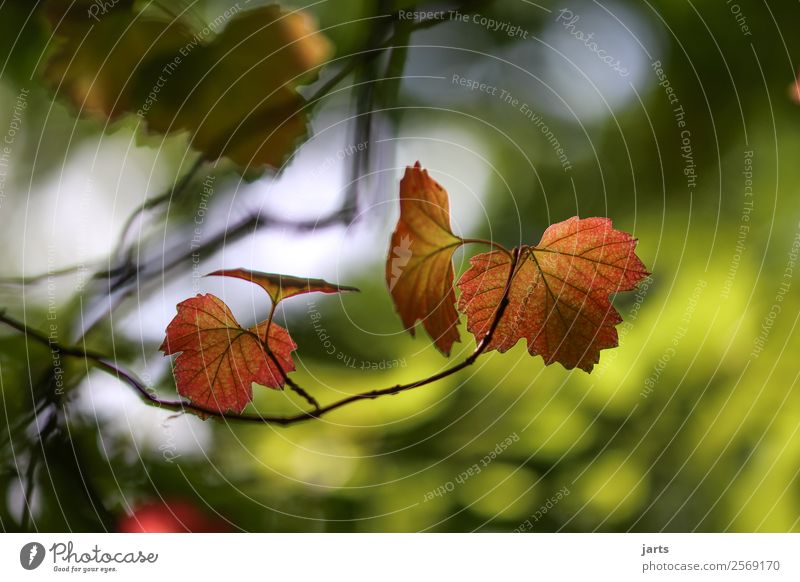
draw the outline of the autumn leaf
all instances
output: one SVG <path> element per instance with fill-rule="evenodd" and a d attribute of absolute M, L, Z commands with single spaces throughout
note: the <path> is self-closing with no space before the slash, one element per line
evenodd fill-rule
<path fill-rule="evenodd" d="M 449 356 L 453 343 L 460 340 L 457 328 L 459 317 L 455 308 L 454 273 L 452 262 L 453 253 L 464 241 L 451 232 L 448 194 L 417 162 L 413 168 L 407 167 L 400 184 L 400 217 L 391 239 L 390 249 L 386 264 L 386 280 L 396 308 L 406 329 L 414 336 L 416 323 L 420 321 L 438 349 Z"/>
<path fill-rule="evenodd" d="M 262 322 L 250 329 L 242 328 L 225 303 L 214 295 L 206 294 L 185 300 L 177 306 L 177 314 L 167 327 L 165 340 L 159 349 L 167 355 L 179 354 L 175 361 L 174 371 L 178 392 L 202 408 L 223 413 L 227 411 L 240 412 L 252 401 L 252 383 L 280 390 L 284 384 L 284 374 L 295 369 L 291 354 L 296 348 L 287 331 L 275 323 Z M 282 372 L 266 351 L 265 343 L 281 367 Z"/>
<path fill-rule="evenodd" d="M 136 84 L 145 66 L 160 69 L 192 39 L 192 31 L 181 20 L 139 18 L 133 10 L 133 0 L 123 0 L 111 10 L 96 19 L 91 17 L 91 7 L 96 4 L 93 0 L 76 0 L 73 4 L 51 0 L 44 4 L 43 13 L 53 29 L 53 49 L 46 60 L 42 72 L 45 81 L 62 97 L 71 101 L 81 114 L 116 120 L 127 112 L 135 111 L 142 105 L 134 94 Z M 150 81 L 142 80 L 144 85 L 153 85 L 157 78 Z"/>
<path fill-rule="evenodd" d="M 610 294 L 631 290 L 649 274 L 635 252 L 636 240 L 627 233 L 612 229 L 611 221 L 606 218 L 574 218 L 548 227 L 537 247 L 522 246 L 508 293 L 508 304 L 486 349 L 506 352 L 524 337 L 527 341 L 529 353 L 543 357 L 546 364 L 558 362 L 568 369 L 578 367 L 588 372 L 598 363 L 600 350 L 618 346 L 616 325 L 623 320 L 610 302 Z M 459 309 L 467 315 L 468 328 L 479 340 L 487 334 L 500 304 L 509 275 L 512 262 L 511 255 L 500 250 L 474 256 L 471 260 L 471 268 L 465 272 L 458 283 L 461 293 Z"/>
<path fill-rule="evenodd" d="M 49 1 L 44 11 L 52 27 L 55 47 L 43 67 L 44 80 L 60 95 L 70 100 L 84 113 L 112 120 L 135 113 L 149 132 L 161 134 L 187 133 L 194 148 L 210 160 L 225 157 L 246 168 L 279 167 L 301 139 L 307 137 L 308 105 L 296 89 L 300 84 L 309 82 L 332 50 L 329 41 L 317 31 L 309 16 L 301 11 L 283 12 L 277 4 L 245 10 L 231 8 L 218 16 L 211 24 L 199 30 L 187 23 L 188 18 L 176 19 L 149 5 L 141 10 L 132 0 L 122 0 L 96 18 L 89 17 L 89 10 L 96 2 L 77 0 L 73 3 Z"/>
<path fill-rule="evenodd" d="M 309 80 L 315 68 L 326 60 L 332 48 L 326 38 L 316 31 L 312 19 L 302 11 L 284 12 L 276 4 L 237 13 L 213 41 L 193 48 L 173 73 L 144 117 L 150 129 L 163 133 L 184 129 L 190 132 L 193 146 L 212 158 L 224 156 L 244 167 L 266 165 L 277 168 L 307 133 L 307 102 L 295 89 L 298 85 Z M 140 99 L 146 100 L 146 94 L 140 92 Z"/>
<path fill-rule="evenodd" d="M 249 281 L 263 288 L 268 294 L 274 305 L 287 298 L 302 294 L 315 292 L 328 293 L 337 293 L 345 291 L 360 291 L 356 287 L 342 286 L 319 279 L 306 278 L 241 269 L 220 270 L 211 273 L 207 276 L 233 277 Z"/>

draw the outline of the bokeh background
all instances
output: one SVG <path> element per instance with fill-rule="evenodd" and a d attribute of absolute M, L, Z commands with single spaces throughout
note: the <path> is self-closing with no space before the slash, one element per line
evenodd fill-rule
<path fill-rule="evenodd" d="M 359 54 L 410 23 L 397 10 L 455 10 L 464 16 L 416 27 L 391 60 L 381 55 L 342 80 L 312 111 L 313 134 L 276 174 L 244 172 L 228 163 L 207 164 L 187 195 L 144 215 L 125 240 L 138 268 L 115 288 L 93 274 L 120 266 L 119 239 L 131 212 L 181 178 L 197 157 L 183 136 L 143 136 L 128 117 L 110 125 L 80 114 L 40 79 L 53 38 L 34 1 L 0 3 L 0 135 L 5 137 L 0 196 L 0 308 L 47 336 L 56 322 L 58 341 L 103 353 L 166 396 L 176 394 L 169 361 L 157 350 L 178 302 L 199 292 L 217 293 L 246 325 L 263 318 L 269 306 L 263 293 L 240 281 L 197 277 L 217 269 L 239 267 L 329 279 L 361 288 L 360 294 L 296 297 L 278 312 L 299 345 L 295 379 L 326 403 L 344 394 L 425 378 L 468 355 L 475 345 L 466 328 L 449 362 L 420 333 L 415 340 L 403 331 L 383 281 L 402 168 L 419 160 L 450 193 L 455 232 L 512 245 L 537 242 L 547 225 L 574 216 L 607 216 L 639 239 L 638 253 L 653 275 L 639 290 L 614 299 L 623 319 L 618 350 L 605 351 L 593 374 L 544 365 L 520 344 L 507 354 L 488 353 L 458 375 L 408 393 L 352 405 L 319 420 L 285 428 L 206 420 L 147 407 L 127 385 L 78 358 L 63 357 L 57 398 L 51 351 L 6 326 L 0 327 L 1 442 L 0 527 L 6 531 L 194 530 L 257 531 L 794 531 L 800 530 L 800 390 L 799 386 L 800 114 L 796 90 L 798 1 L 597 0 L 424 3 L 353 0 L 282 3 L 286 9 L 304 8 L 333 45 L 332 60 L 303 91 L 307 96 Z M 289 414 L 303 404 L 290 394 L 257 389 L 254 411 Z M 234 2 L 160 2 L 201 22 L 212 22 Z M 202 251 L 191 255 L 191 241 L 200 215 Z M 461 86 L 453 76 L 487 84 L 486 92 Z M 213 176 L 213 196 L 201 196 L 207 176 Z M 314 226 L 314 220 L 339 212 L 341 219 Z M 458 253 L 455 267 L 463 272 L 470 255 Z M 595 50 L 619 63 L 610 67 Z"/>

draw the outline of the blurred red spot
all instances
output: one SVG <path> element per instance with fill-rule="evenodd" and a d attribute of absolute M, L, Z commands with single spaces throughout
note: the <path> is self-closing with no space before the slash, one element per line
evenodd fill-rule
<path fill-rule="evenodd" d="M 119 531 L 123 533 L 201 533 L 224 532 L 230 529 L 227 523 L 218 517 L 207 514 L 189 502 L 177 500 L 178 501 L 156 501 L 146 503 L 134 508 L 133 513 L 122 518 L 119 524 Z"/>
<path fill-rule="evenodd" d="M 790 97 L 796 104 L 800 104 L 800 76 L 798 79 L 790 85 L 789 89 Z"/>

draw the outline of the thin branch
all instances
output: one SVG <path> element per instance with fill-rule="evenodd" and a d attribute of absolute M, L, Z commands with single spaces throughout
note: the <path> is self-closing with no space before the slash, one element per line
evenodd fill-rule
<path fill-rule="evenodd" d="M 285 373 L 281 368 L 281 372 L 284 374 L 284 378 L 289 388 L 303 398 L 317 411 L 321 409 L 319 402 L 307 391 L 285 375 Z M 270 351 L 270 355 L 274 360 L 274 354 L 273 356 Z"/>
<path fill-rule="evenodd" d="M 245 415 L 224 413 L 185 401 L 172 401 L 162 400 L 132 373 L 108 361 L 104 356 L 73 347 L 63 346 L 49 341 L 47 336 L 0 312 L 0 321 L 21 332 L 31 339 L 57 350 L 64 356 L 79 357 L 94 363 L 97 367 L 124 382 L 136 390 L 143 400 L 157 407 L 177 411 L 191 411 L 203 416 L 208 416 L 233 421 L 262 424 L 289 425 L 320 417 L 328 413 L 352 403 L 400 393 L 430 384 L 449 376 L 473 364 L 477 359 L 489 346 L 509 302 L 508 296 L 518 260 L 518 250 L 514 248 L 506 285 L 500 302 L 489 329 L 470 356 L 461 362 L 443 371 L 423 379 L 405 384 L 401 384 L 352 395 L 322 407 L 317 407 L 313 410 L 301 412 L 293 416 L 276 417 L 257 415 Z"/>
<path fill-rule="evenodd" d="M 124 255 L 126 263 L 132 263 L 133 245 L 130 246 L 127 252 L 123 252 L 124 244 L 136 220 L 141 217 L 144 213 L 182 195 L 194 179 L 206 161 L 206 157 L 200 156 L 192 165 L 188 171 L 173 186 L 157 197 L 146 200 L 130 214 L 124 225 L 115 250 L 111 256 Z"/>
<path fill-rule="evenodd" d="M 227 244 L 230 244 L 265 227 L 280 227 L 301 231 L 313 231 L 343 224 L 344 210 L 339 209 L 322 218 L 298 221 L 259 214 L 249 215 L 230 228 L 225 228 L 202 244 L 192 247 L 185 243 L 172 248 L 172 253 L 159 256 L 157 260 L 127 266 L 127 270 L 121 272 L 108 283 L 107 305 L 103 314 L 98 316 L 96 320 L 83 331 L 82 336 L 86 336 L 100 322 L 110 313 L 117 309 L 121 303 L 136 291 L 141 289 L 156 277 L 165 275 L 169 272 L 183 265 L 194 256 L 206 253 L 212 254 Z M 136 281 L 136 286 L 129 285 L 132 281 Z"/>
<path fill-rule="evenodd" d="M 311 105 L 320 100 L 333 90 L 336 86 L 365 62 L 379 56 L 383 51 L 397 48 L 399 41 L 416 31 L 431 28 L 446 21 L 440 19 L 422 19 L 411 23 L 392 35 L 379 45 L 350 55 L 344 66 L 309 97 L 306 99 Z M 470 13 L 474 8 L 464 4 L 460 8 L 463 13 Z M 395 13 L 385 15 L 392 18 L 395 22 L 400 21 L 399 14 Z M 472 4 L 477 5 L 488 0 L 472 0 Z"/>
<path fill-rule="evenodd" d="M 265 352 L 279 371 L 285 384 L 292 390 L 306 400 L 317 411 L 320 407 L 318 401 L 308 392 L 290 378 L 280 362 L 275 355 L 269 345 L 269 335 L 277 305 L 274 301 L 271 306 L 266 326 L 265 336 L 262 340 L 258 333 L 254 334 L 256 339 L 262 346 Z"/>
<path fill-rule="evenodd" d="M 232 243 L 267 226 L 283 228 L 300 231 L 312 231 L 333 226 L 341 225 L 345 215 L 340 209 L 329 215 L 318 219 L 295 221 L 279 217 L 261 214 L 249 215 L 233 226 L 222 230 L 213 237 L 201 244 L 192 248 L 181 246 L 182 250 L 173 257 L 165 257 L 157 264 L 155 269 L 149 269 L 147 265 L 138 265 L 136 272 L 139 276 L 138 280 L 140 284 L 145 283 L 154 276 L 162 275 L 171 270 L 182 265 L 193 256 L 215 252 L 224 246 Z M 110 291 L 114 291 L 120 288 L 126 281 L 118 280 L 111 286 Z"/>
<path fill-rule="evenodd" d="M 307 98 L 307 102 L 313 106 L 360 66 L 388 50 L 398 49 L 398 42 L 413 32 L 430 28 L 444 21 L 440 19 L 425 19 L 415 22 L 393 34 L 377 47 L 366 49 L 350 55 L 342 68 Z M 194 252 L 215 248 L 222 242 L 240 239 L 239 232 L 269 226 L 283 227 L 301 231 L 311 230 L 345 222 L 352 213 L 352 208 L 344 208 L 320 220 L 294 221 L 272 216 L 256 215 L 248 217 L 232 229 L 194 250 Z M 143 266 L 129 262 L 113 268 L 95 272 L 92 278 L 97 280 L 118 278 L 111 290 L 117 289 L 141 272 Z M 55 276 L 66 276 L 88 269 L 83 265 L 75 265 L 47 273 L 30 276 L 0 279 L 0 285 L 34 285 Z M 130 215 L 123 229 L 122 240 L 126 237 L 131 225 L 142 212 L 159 205 L 171 197 L 171 193 L 165 193 L 156 198 L 145 202 Z M 193 253 L 185 253 L 180 259 L 167 263 L 161 273 L 183 263 Z M 459 7 L 463 13 L 470 13 L 479 2 L 474 0 Z M 201 157 L 184 177 L 189 178 L 206 160 Z M 397 13 L 386 16 L 399 20 Z M 186 184 L 182 184 L 173 191 L 178 191 Z M 117 253 L 121 249 L 118 244 Z"/>
<path fill-rule="evenodd" d="M 36 473 L 36 469 L 38 461 L 38 457 L 34 455 L 32 450 L 30 454 L 28 469 L 25 473 L 24 500 L 23 510 L 20 522 L 21 530 L 25 532 L 29 530 L 32 518 L 33 492 L 35 484 Z"/>
<path fill-rule="evenodd" d="M 133 261 L 133 244 L 124 251 L 124 244 L 136 220 L 146 212 L 182 195 L 194 179 L 206 160 L 201 156 L 193 164 L 184 176 L 182 176 L 176 184 L 158 196 L 145 201 L 131 212 L 124 224 L 114 250 L 109 258 L 109 263 L 115 256 L 125 256 L 123 262 L 115 267 L 103 270 L 97 269 L 91 278 L 96 280 L 117 278 L 127 279 L 131 273 L 135 274 L 137 270 L 136 265 Z M 7 285 L 35 285 L 51 278 L 72 275 L 90 269 L 82 265 L 73 265 L 33 276 L 12 277 L 0 279 L 0 284 Z"/>
<path fill-rule="evenodd" d="M 192 410 L 199 413 L 234 420 L 266 423 L 287 424 L 316 417 L 352 402 L 400 392 L 428 384 L 452 374 L 469 365 L 486 349 L 507 303 L 507 288 L 490 331 L 479 343 L 473 354 L 460 364 L 431 377 L 415 383 L 396 386 L 355 395 L 323 407 L 306 391 L 289 378 L 271 351 L 267 352 L 281 372 L 287 385 L 306 400 L 315 409 L 292 417 L 267 417 L 224 414 L 183 401 L 162 401 L 133 374 L 113 364 L 102 355 L 89 353 L 78 348 L 67 347 L 51 342 L 49 338 L 0 312 L 0 320 L 31 338 L 60 351 L 65 356 L 82 357 L 134 387 L 145 400 L 157 406 L 175 410 Z M 158 270 L 152 269 L 146 264 L 134 263 L 132 259 L 132 247 L 127 250 L 125 263 L 108 270 L 95 272 L 93 279 L 109 279 L 109 292 L 120 290 L 134 279 L 145 283 L 158 274 L 162 274 L 183 264 L 191 255 L 202 252 L 214 252 L 222 245 L 236 240 L 267 225 L 280 226 L 300 230 L 312 230 L 347 222 L 353 209 L 346 206 L 322 219 L 297 222 L 258 214 L 247 217 L 231 229 L 226 229 L 204 244 L 170 258 L 162 255 Z M 324 97 L 349 75 L 388 49 L 396 50 L 399 39 L 407 41 L 411 32 L 438 24 L 439 20 L 425 20 L 403 28 L 379 45 L 351 56 L 343 68 L 317 90 L 307 101 L 312 105 Z M 171 191 L 145 202 L 133 212 L 125 223 L 115 254 L 120 253 L 134 222 L 147 210 L 158 206 L 178 195 L 188 186 L 205 160 L 201 156 Z M 107 312 L 113 311 L 132 291 L 128 289 L 119 294 L 112 302 Z M 55 274 L 49 273 L 41 276 L 17 279 L 20 283 L 37 282 Z M 68 274 L 84 267 L 61 269 L 57 274 Z M 509 276 L 509 284 L 513 274 L 516 262 L 516 253 Z M 84 331 L 84 336 L 91 330 L 92 326 Z"/>

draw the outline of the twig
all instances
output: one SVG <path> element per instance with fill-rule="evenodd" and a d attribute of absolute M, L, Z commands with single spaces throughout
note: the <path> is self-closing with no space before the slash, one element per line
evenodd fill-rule
<path fill-rule="evenodd" d="M 34 456 L 33 451 L 31 451 L 27 470 L 25 474 L 24 499 L 23 511 L 20 522 L 21 530 L 26 531 L 30 528 L 32 517 L 33 490 L 35 483 L 35 476 L 38 457 Z"/>
<path fill-rule="evenodd" d="M 206 158 L 200 157 L 194 163 L 188 171 L 174 186 L 158 196 L 147 200 L 133 210 L 126 220 L 114 250 L 110 256 L 109 261 L 118 256 L 124 256 L 123 262 L 117 266 L 109 269 L 95 271 L 91 278 L 96 280 L 105 279 L 112 279 L 116 277 L 126 280 L 133 274 L 137 272 L 137 266 L 133 261 L 133 245 L 124 251 L 124 244 L 136 219 L 148 210 L 155 208 L 172 199 L 181 196 L 202 167 Z M 0 284 L 11 285 L 34 285 L 54 277 L 58 277 L 70 275 L 83 271 L 89 270 L 86 266 L 82 265 L 73 265 L 37 275 L 0 279 Z"/>
<path fill-rule="evenodd" d="M 181 196 L 191 183 L 205 162 L 205 157 L 200 156 L 192 165 L 185 175 L 180 178 L 176 184 L 157 197 L 146 200 L 130 214 L 124 225 L 115 250 L 112 256 L 125 255 L 125 262 L 131 263 L 133 250 L 132 245 L 127 252 L 123 252 L 124 243 L 127 239 L 134 222 L 147 211 L 157 207 L 173 199 Z"/>
<path fill-rule="evenodd" d="M 43 333 L 29 328 L 24 324 L 0 312 L 0 321 L 21 332 L 31 339 L 59 350 L 64 356 L 79 357 L 92 362 L 100 369 L 116 377 L 136 390 L 142 399 L 156 407 L 177 411 L 191 411 L 204 416 L 209 416 L 232 421 L 263 424 L 289 425 L 320 417 L 335 410 L 355 402 L 396 394 L 433 383 L 451 375 L 473 364 L 490 344 L 509 302 L 508 295 L 516 268 L 518 259 L 518 250 L 514 248 L 507 281 L 500 303 L 487 333 L 478 343 L 475 350 L 463 361 L 439 373 L 411 383 L 396 385 L 353 395 L 324 406 L 290 416 L 280 417 L 224 413 L 183 400 L 175 401 L 162 400 L 145 386 L 143 382 L 132 373 L 108 361 L 104 356 L 74 347 L 61 346 L 50 341 Z"/>
<path fill-rule="evenodd" d="M 265 335 L 263 339 L 256 332 L 255 337 L 261 344 L 265 352 L 279 371 L 285 384 L 292 390 L 306 400 L 317 411 L 320 407 L 318 401 L 308 392 L 290 378 L 280 362 L 275 355 L 269 345 L 269 333 L 273 320 L 277 304 L 273 303 L 268 317 Z"/>
<path fill-rule="evenodd" d="M 303 398 L 316 410 L 320 410 L 321 408 L 320 404 L 313 396 L 287 376 L 283 376 L 286 382 L 290 389 L 299 395 Z"/>
<path fill-rule="evenodd" d="M 439 19 L 423 19 L 403 27 L 378 46 L 366 49 L 349 55 L 344 66 L 307 99 L 308 105 L 313 106 L 364 63 L 380 55 L 383 51 L 404 48 L 401 42 L 399 47 L 398 42 L 406 38 L 413 32 L 433 27 L 443 21 Z M 295 221 L 269 216 L 251 216 L 208 243 L 194 250 L 194 253 L 217 247 L 219 243 L 240 238 L 238 233 L 267 226 L 285 227 L 301 231 L 324 227 L 345 222 L 352 214 L 352 208 L 345 207 L 328 217 L 319 220 Z M 118 278 L 111 290 L 117 289 L 142 271 L 143 266 L 129 262 L 113 268 L 95 272 L 92 278 L 97 280 Z M 0 279 L 0 284 L 13 285 L 23 285 L 36 284 L 54 276 L 70 275 L 85 269 L 85 265 L 75 265 L 47 273 L 31 276 Z M 125 238 L 132 223 L 144 210 L 157 206 L 170 198 L 170 194 L 164 193 L 157 198 L 147 201 L 137 208 L 127 220 L 121 238 Z M 184 253 L 180 259 L 170 262 L 165 261 L 166 266 L 158 271 L 162 273 L 184 262 L 192 253 Z M 461 11 L 467 13 L 473 10 L 478 1 L 472 0 L 459 7 Z M 183 179 L 189 179 L 205 160 L 201 157 Z M 386 15 L 397 22 L 398 18 L 396 13 Z M 182 184 L 174 190 L 179 190 L 187 184 Z"/>

